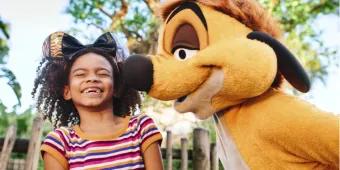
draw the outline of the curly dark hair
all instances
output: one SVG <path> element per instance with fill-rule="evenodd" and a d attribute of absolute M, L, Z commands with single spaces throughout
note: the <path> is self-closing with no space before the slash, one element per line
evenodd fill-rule
<path fill-rule="evenodd" d="M 34 82 L 34 87 L 31 95 L 37 100 L 36 107 L 39 113 L 42 114 L 44 119 L 48 119 L 52 124 L 54 128 L 62 126 L 70 126 L 81 123 L 78 112 L 73 104 L 72 100 L 65 100 L 63 96 L 64 88 L 68 83 L 68 77 L 72 65 L 76 59 L 84 54 L 92 52 L 102 56 L 108 60 L 113 70 L 113 78 L 115 94 L 113 96 L 113 114 L 119 116 L 124 117 L 133 113 L 140 107 L 141 100 L 139 92 L 125 86 L 120 73 L 122 62 L 117 62 L 115 58 L 123 56 L 116 56 L 119 55 L 124 55 L 124 53 L 118 53 L 114 56 L 103 51 L 93 48 L 86 48 L 80 52 L 70 60 L 62 58 L 56 58 L 46 57 L 42 59 L 36 71 L 37 72 L 37 76 Z"/>

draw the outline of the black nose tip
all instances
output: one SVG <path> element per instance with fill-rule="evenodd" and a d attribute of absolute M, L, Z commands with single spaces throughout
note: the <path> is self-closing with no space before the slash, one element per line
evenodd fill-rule
<path fill-rule="evenodd" d="M 140 55 L 133 55 L 129 57 L 125 60 L 125 61 L 122 68 L 123 76 L 123 80 L 125 81 L 126 85 L 132 88 L 140 91 L 144 91 L 148 92 L 150 89 L 153 83 L 153 67 L 152 63 L 150 59 L 144 56 Z"/>

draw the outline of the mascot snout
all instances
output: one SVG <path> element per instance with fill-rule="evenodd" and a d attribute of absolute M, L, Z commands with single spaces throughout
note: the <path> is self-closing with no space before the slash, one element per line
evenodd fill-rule
<path fill-rule="evenodd" d="M 140 91 L 143 91 L 148 92 L 150 89 L 152 85 L 153 81 L 153 67 L 152 63 L 150 59 L 144 56 L 140 55 L 132 55 L 125 61 L 122 68 L 123 72 L 123 81 L 124 79 L 126 85 Z"/>

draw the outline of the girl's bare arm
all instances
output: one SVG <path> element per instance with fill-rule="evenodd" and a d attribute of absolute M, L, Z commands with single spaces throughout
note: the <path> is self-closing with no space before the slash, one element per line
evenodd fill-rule
<path fill-rule="evenodd" d="M 53 157 L 50 154 L 46 153 L 45 153 L 43 158 L 44 160 L 44 169 L 47 170 L 65 170 L 63 166 Z"/>
<path fill-rule="evenodd" d="M 157 142 L 153 143 L 147 148 L 143 154 L 144 161 L 145 165 L 145 168 L 148 170 L 163 170 L 163 166 L 160 147 Z"/>

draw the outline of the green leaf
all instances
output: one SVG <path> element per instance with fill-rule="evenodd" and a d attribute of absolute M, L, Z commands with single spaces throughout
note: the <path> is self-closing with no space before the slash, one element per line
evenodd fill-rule
<path fill-rule="evenodd" d="M 18 105 L 21 105 L 20 99 L 22 95 L 21 93 L 21 89 L 20 85 L 17 81 L 15 76 L 12 71 L 4 67 L 0 68 L 0 78 L 4 78 L 7 79 L 7 83 L 12 89 L 15 94 L 18 101 Z"/>

